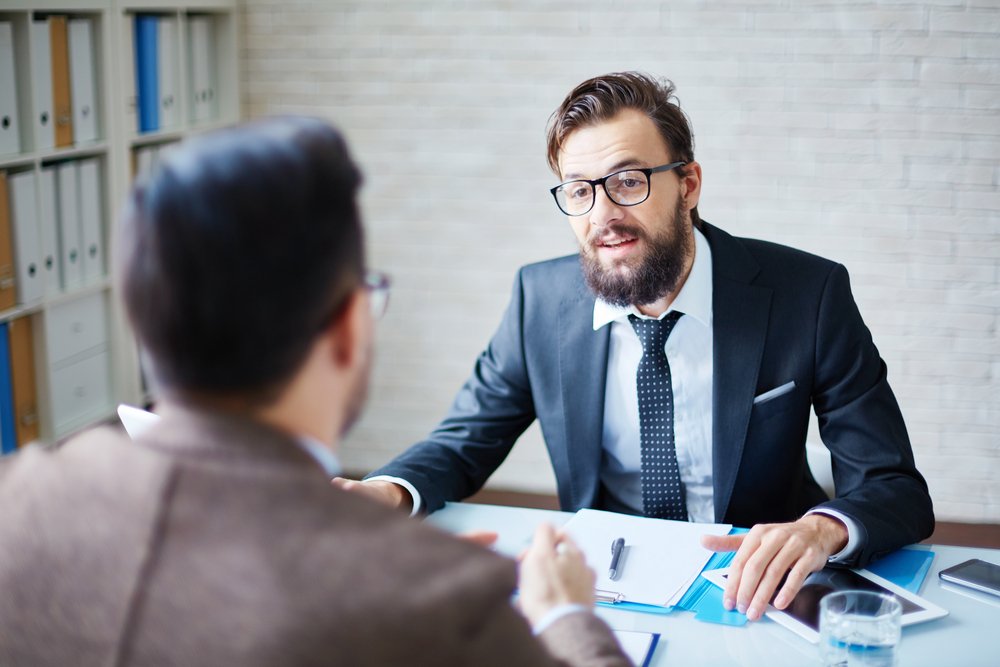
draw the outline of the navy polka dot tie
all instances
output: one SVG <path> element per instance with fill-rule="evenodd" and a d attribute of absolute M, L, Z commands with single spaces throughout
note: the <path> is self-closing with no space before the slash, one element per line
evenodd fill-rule
<path fill-rule="evenodd" d="M 644 515 L 649 517 L 688 521 L 684 489 L 680 476 L 675 447 L 671 375 L 664 345 L 682 313 L 674 310 L 661 320 L 642 319 L 630 314 L 629 319 L 642 344 L 643 354 L 638 367 L 636 381 L 638 396 L 640 426 L 641 482 Z"/>

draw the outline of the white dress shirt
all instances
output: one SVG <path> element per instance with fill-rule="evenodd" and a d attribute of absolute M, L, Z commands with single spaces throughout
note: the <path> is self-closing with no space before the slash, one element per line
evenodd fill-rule
<path fill-rule="evenodd" d="M 714 495 L 712 479 L 712 398 L 713 376 L 712 274 L 711 251 L 703 235 L 695 229 L 695 258 L 687 279 L 670 307 L 657 318 L 650 318 L 642 314 L 633 306 L 616 307 L 599 299 L 595 302 L 593 324 L 595 332 L 607 325 L 611 326 L 602 436 L 603 452 L 601 478 L 610 508 L 642 515 L 643 510 L 640 477 L 641 468 L 639 410 L 636 386 L 636 374 L 642 354 L 642 344 L 628 318 L 631 314 L 644 319 L 661 319 L 674 310 L 684 313 L 674 327 L 664 347 L 670 368 L 673 397 L 675 444 L 681 478 L 684 484 L 689 519 L 698 522 L 714 522 Z"/>

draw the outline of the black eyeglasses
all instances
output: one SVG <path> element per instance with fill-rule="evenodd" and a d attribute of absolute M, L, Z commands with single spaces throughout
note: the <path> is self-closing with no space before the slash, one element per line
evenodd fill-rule
<path fill-rule="evenodd" d="M 369 301 L 372 315 L 374 319 L 378 320 L 384 315 L 387 309 L 390 293 L 391 280 L 388 275 L 382 272 L 373 270 L 367 270 L 364 277 L 363 285 L 369 294 Z"/>
<path fill-rule="evenodd" d="M 634 168 L 622 170 L 594 180 L 579 179 L 563 183 L 550 190 L 560 210 L 568 216 L 579 216 L 588 213 L 594 206 L 596 199 L 596 186 L 602 186 L 610 201 L 622 206 L 633 206 L 644 202 L 650 195 L 650 177 L 653 173 L 666 172 L 685 165 L 683 160 L 651 168 Z"/>

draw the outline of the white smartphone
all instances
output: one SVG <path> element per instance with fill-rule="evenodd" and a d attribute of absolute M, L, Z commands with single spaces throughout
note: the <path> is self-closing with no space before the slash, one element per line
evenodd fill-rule
<path fill-rule="evenodd" d="M 945 569 L 939 572 L 940 579 L 952 583 L 969 587 L 979 591 L 1000 597 L 1000 565 L 977 559 L 971 559 L 962 563 Z"/>

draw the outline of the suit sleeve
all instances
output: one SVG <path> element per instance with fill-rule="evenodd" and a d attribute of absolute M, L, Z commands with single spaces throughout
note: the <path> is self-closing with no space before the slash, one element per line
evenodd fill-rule
<path fill-rule="evenodd" d="M 631 667 L 631 662 L 623 652 L 610 628 L 591 612 L 571 614 L 555 622 L 538 637 L 533 636 L 527 622 L 510 604 L 505 603 L 471 644 L 471 654 L 467 663 L 487 667 L 494 665 L 505 667 L 512 665 L 557 667 Z"/>
<path fill-rule="evenodd" d="M 414 445 L 387 465 L 368 476 L 389 475 L 408 480 L 420 493 L 425 510 L 429 513 L 441 508 L 445 502 L 462 500 L 479 490 L 506 457 L 515 442 L 536 418 L 523 347 L 524 297 L 523 273 L 519 272 L 515 281 L 510 302 L 497 331 L 477 360 L 472 373 L 458 393 L 447 415 L 427 439 Z"/>
<path fill-rule="evenodd" d="M 861 317 L 851 292 L 847 270 L 838 264 L 830 274 L 824 289 L 818 315 L 815 368 L 816 374 L 813 399 L 822 438 L 832 455 L 833 475 L 838 497 L 819 506 L 836 510 L 856 520 L 863 530 L 860 548 L 845 565 L 861 567 L 899 547 L 927 538 L 935 527 L 932 505 L 925 481 L 916 468 L 911 446 L 900 409 L 887 380 L 887 370 Z"/>

